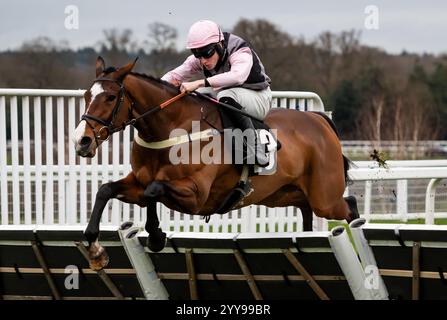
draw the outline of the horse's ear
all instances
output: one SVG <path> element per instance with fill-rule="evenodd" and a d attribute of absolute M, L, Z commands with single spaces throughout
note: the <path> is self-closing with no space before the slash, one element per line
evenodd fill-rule
<path fill-rule="evenodd" d="M 116 75 L 118 79 L 123 79 L 127 74 L 131 72 L 135 65 L 138 59 L 138 56 L 134 61 L 120 68 L 116 71 Z"/>
<path fill-rule="evenodd" d="M 100 56 L 98 56 L 96 60 L 96 77 L 98 77 L 105 69 L 105 63 L 104 59 Z"/>

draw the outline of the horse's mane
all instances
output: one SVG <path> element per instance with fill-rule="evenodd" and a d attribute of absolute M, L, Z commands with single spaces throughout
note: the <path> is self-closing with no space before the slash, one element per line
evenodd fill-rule
<path fill-rule="evenodd" d="M 159 78 L 157 78 L 153 76 L 142 73 L 132 72 L 130 72 L 130 74 L 143 79 L 144 80 L 158 83 L 166 86 L 177 91 L 179 91 L 178 87 L 177 87 L 170 83 Z"/>
<path fill-rule="evenodd" d="M 128 74 L 130 74 L 143 79 L 144 80 L 154 82 L 154 81 L 169 87 L 178 91 L 178 88 L 170 83 L 159 78 L 154 77 L 150 75 L 145 74 L 143 73 L 131 72 Z M 116 67 L 110 66 L 103 71 L 105 75 L 109 74 L 118 70 Z"/>
<path fill-rule="evenodd" d="M 129 74 L 137 77 L 148 82 L 154 82 L 163 85 L 163 86 L 175 91 L 175 93 L 180 93 L 179 88 L 168 82 L 156 77 L 142 73 L 134 72 L 130 72 Z M 108 67 L 103 71 L 106 75 L 113 72 L 117 71 L 118 69 L 112 66 Z M 207 99 L 205 99 L 201 97 L 193 95 L 190 95 L 191 98 L 204 102 L 203 101 Z"/>
<path fill-rule="evenodd" d="M 172 90 L 177 94 L 180 93 L 179 88 L 168 82 L 156 77 L 142 73 L 132 72 L 129 73 L 129 74 L 137 77 L 143 80 L 150 82 L 155 82 L 164 86 Z M 209 102 L 209 101 L 202 97 L 194 95 L 189 95 L 189 98 L 191 98 L 195 100 L 203 103 L 204 102 Z"/>

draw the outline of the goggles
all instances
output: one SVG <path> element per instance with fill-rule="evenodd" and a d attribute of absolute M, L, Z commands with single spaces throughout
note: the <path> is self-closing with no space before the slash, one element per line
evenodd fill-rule
<path fill-rule="evenodd" d="M 204 47 L 195 49 L 191 49 L 192 52 L 195 57 L 199 59 L 202 58 L 208 59 L 212 57 L 216 51 L 216 48 L 217 44 L 213 43 Z"/>

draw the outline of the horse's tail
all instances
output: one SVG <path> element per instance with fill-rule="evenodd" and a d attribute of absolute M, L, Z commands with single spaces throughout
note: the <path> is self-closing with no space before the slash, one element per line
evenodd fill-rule
<path fill-rule="evenodd" d="M 345 184 L 347 186 L 352 184 L 353 182 L 351 178 L 350 178 L 348 174 L 348 170 L 353 166 L 355 166 L 355 164 L 348 158 L 344 155 L 343 156 L 344 166 Z"/>
<path fill-rule="evenodd" d="M 342 155 L 343 157 L 344 171 L 345 181 L 345 185 L 347 186 L 352 184 L 352 181 L 348 174 L 348 169 L 349 171 L 350 167 L 354 166 L 354 163 L 344 155 Z M 338 131 L 332 119 L 327 116 L 324 112 L 320 112 L 312 111 L 312 112 L 317 114 L 324 118 L 331 127 L 337 136 L 339 139 L 340 137 Z"/>

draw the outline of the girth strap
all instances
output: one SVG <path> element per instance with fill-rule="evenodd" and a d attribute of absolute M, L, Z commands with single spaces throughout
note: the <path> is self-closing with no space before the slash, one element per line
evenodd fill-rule
<path fill-rule="evenodd" d="M 161 149 L 166 148 L 185 143 L 191 142 L 218 135 L 220 134 L 218 130 L 212 129 L 208 129 L 203 131 L 193 133 L 170 138 L 162 141 L 151 142 L 147 142 L 141 138 L 137 135 L 135 135 L 134 140 L 137 144 L 143 147 L 151 149 Z"/>

